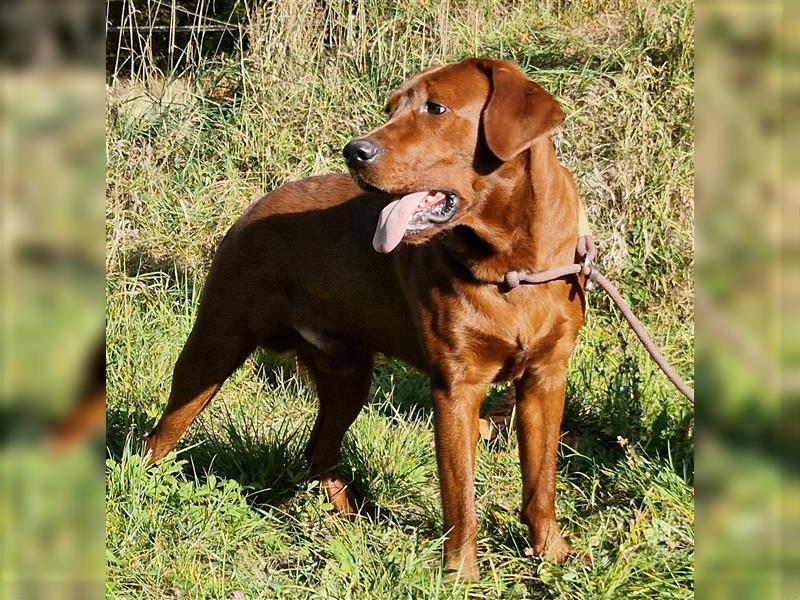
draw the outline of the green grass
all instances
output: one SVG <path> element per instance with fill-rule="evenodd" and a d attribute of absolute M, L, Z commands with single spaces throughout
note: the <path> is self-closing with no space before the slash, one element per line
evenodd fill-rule
<path fill-rule="evenodd" d="M 565 535 L 579 551 L 590 552 L 594 563 L 559 566 L 525 556 L 526 534 L 517 517 L 520 483 L 515 435 L 481 446 L 476 464 L 482 582 L 468 585 L 442 575 L 441 520 L 427 380 L 401 363 L 378 364 L 371 399 L 346 439 L 342 466 L 358 492 L 385 510 L 378 521 L 349 523 L 331 514 L 319 490 L 306 482 L 302 451 L 315 411 L 314 390 L 292 359 L 257 353 L 233 376 L 183 440 L 178 454 L 146 472 L 138 455 L 142 439 L 166 402 L 172 366 L 191 326 L 206 271 L 220 237 L 251 200 L 287 181 L 318 173 L 344 170 L 339 150 L 347 140 L 381 121 L 384 98 L 393 87 L 424 66 L 476 54 L 514 59 L 561 101 L 569 117 L 555 137 L 560 158 L 574 173 L 600 245 L 602 268 L 619 285 L 671 361 L 691 381 L 693 366 L 692 280 L 693 164 L 693 10 L 690 2 L 481 2 L 455 4 L 333 0 L 322 14 L 309 2 L 280 3 L 250 15 L 250 47 L 240 55 L 214 58 L 180 79 L 112 80 L 108 90 L 108 203 L 107 207 L 108 421 L 107 503 L 108 593 L 111 597 L 224 598 L 239 590 L 249 598 L 313 597 L 354 598 L 692 597 L 693 593 L 693 409 L 665 381 L 605 297 L 591 295 L 589 318 L 570 368 L 564 442 L 559 459 L 558 509 Z"/>

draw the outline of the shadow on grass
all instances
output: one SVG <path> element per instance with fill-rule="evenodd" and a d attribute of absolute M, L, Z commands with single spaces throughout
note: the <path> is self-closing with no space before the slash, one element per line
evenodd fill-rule
<path fill-rule="evenodd" d="M 237 481 L 242 487 L 249 505 L 262 510 L 282 507 L 310 485 L 309 472 L 304 450 L 309 437 L 310 422 L 304 418 L 283 414 L 272 420 L 267 409 L 262 415 L 239 406 L 229 409 L 219 402 L 213 417 L 199 417 L 177 445 L 178 460 L 186 461 L 183 471 L 187 477 L 203 483 L 211 473 L 218 478 Z M 132 453 L 142 453 L 146 437 L 157 420 L 140 411 L 112 407 L 107 410 L 106 444 L 108 456 L 115 460 L 121 459 L 128 444 Z M 253 369 L 272 388 L 296 385 L 298 390 L 304 390 L 303 375 L 292 356 L 278 356 L 263 352 L 254 354 Z M 393 516 L 387 508 L 375 505 L 374 495 L 353 467 L 368 461 L 366 456 L 352 457 L 353 448 L 348 448 L 344 454 L 352 459 L 340 465 L 343 476 L 350 484 L 357 497 L 370 504 L 368 515 L 374 522 L 391 520 Z"/>
<path fill-rule="evenodd" d="M 189 467 L 198 478 L 205 478 L 207 473 L 239 482 L 245 490 L 249 504 L 262 508 L 282 506 L 308 485 L 308 469 L 303 451 L 309 432 L 305 424 L 282 421 L 276 426 L 257 431 L 248 422 L 245 426 L 240 422 L 227 418 L 213 430 L 202 425 L 192 439 L 200 441 L 181 454 L 189 463 Z"/>
<path fill-rule="evenodd" d="M 130 250 L 125 256 L 123 271 L 127 277 L 133 278 L 143 276 L 161 275 L 172 281 L 182 284 L 189 298 L 198 297 L 204 283 L 204 279 L 198 276 L 198 272 L 206 272 L 213 253 L 209 250 L 207 255 L 203 257 L 205 265 L 199 270 L 184 263 L 180 258 L 169 255 L 157 255 L 152 253 L 150 248 L 143 246 Z"/>
<path fill-rule="evenodd" d="M 284 421 L 279 427 L 258 432 L 248 425 L 226 418 L 212 430 L 199 419 L 185 437 L 179 442 L 177 450 L 179 460 L 187 461 L 184 467 L 185 474 L 203 483 L 211 473 L 220 478 L 234 480 L 241 484 L 251 504 L 258 505 L 280 506 L 305 487 L 308 473 L 302 447 L 309 433 L 305 424 L 298 424 L 294 429 Z M 142 453 L 146 436 L 155 424 L 155 420 L 140 412 L 110 408 L 107 413 L 106 440 L 107 453 L 111 459 L 118 460 L 122 457 L 126 444 L 130 444 L 132 453 Z"/>
<path fill-rule="evenodd" d="M 694 468 L 694 411 L 682 405 L 669 411 L 665 401 L 655 418 L 645 418 L 645 407 L 659 400 L 647 397 L 636 362 L 626 352 L 621 364 L 605 391 L 587 400 L 585 391 L 568 382 L 566 402 L 562 430 L 568 433 L 565 442 L 579 453 L 572 458 L 576 462 L 585 459 L 611 466 L 624 456 L 622 445 L 636 445 L 643 453 L 654 460 L 662 461 L 666 467 L 671 469 L 692 484 Z"/>
<path fill-rule="evenodd" d="M 625 58 L 621 56 L 602 54 L 596 49 L 588 47 L 579 47 L 568 40 L 541 33 L 534 35 L 533 39 L 510 46 L 505 41 L 502 46 L 489 45 L 484 53 L 488 56 L 501 56 L 518 64 L 528 73 L 533 73 L 535 79 L 536 71 L 569 72 L 584 74 L 588 72 L 607 74 L 621 72 L 625 66 Z"/>
<path fill-rule="evenodd" d="M 106 412 L 106 452 L 108 457 L 114 460 L 121 460 L 126 446 L 129 442 L 132 451 L 137 452 L 141 450 L 144 442 L 144 438 L 154 424 L 154 420 L 143 412 L 126 409 L 107 405 Z"/>

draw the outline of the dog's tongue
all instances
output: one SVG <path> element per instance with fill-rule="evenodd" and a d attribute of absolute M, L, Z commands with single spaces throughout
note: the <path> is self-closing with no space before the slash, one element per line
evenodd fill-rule
<path fill-rule="evenodd" d="M 401 242 L 413 214 L 430 195 L 430 203 L 434 203 L 440 200 L 444 195 L 440 192 L 432 192 L 427 190 L 408 194 L 388 204 L 383 210 L 380 215 L 373 239 L 373 246 L 376 251 L 383 253 L 391 252 Z"/>

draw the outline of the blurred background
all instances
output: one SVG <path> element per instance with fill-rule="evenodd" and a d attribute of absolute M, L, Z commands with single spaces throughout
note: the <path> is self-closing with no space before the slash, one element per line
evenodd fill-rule
<path fill-rule="evenodd" d="M 696 91 L 696 370 L 697 400 L 696 475 L 697 592 L 700 597 L 796 598 L 800 596 L 800 495 L 797 446 L 800 421 L 800 389 L 798 311 L 800 306 L 798 157 L 797 132 L 798 116 L 800 15 L 797 2 L 697 2 Z"/>
<path fill-rule="evenodd" d="M 96 421 L 91 433 L 67 451 L 59 450 L 54 435 L 96 375 L 92 371 L 94 357 L 104 338 L 104 82 L 102 66 L 105 12 L 104 3 L 12 0 L 0 6 L 0 104 L 2 180 L 2 222 L 0 276 L 2 283 L 0 394 L 0 598 L 95 598 L 103 593 L 105 553 L 103 547 L 104 503 L 102 422 Z"/>
<path fill-rule="evenodd" d="M 185 14 L 187 2 L 173 3 L 141 32 L 130 2 L 9 0 L 0 9 L 0 85 L 2 89 L 2 237 L 0 241 L 2 294 L 0 374 L 0 598 L 85 598 L 103 595 L 104 566 L 103 433 L 96 429 L 68 450 L 53 448 L 52 435 L 85 393 L 104 328 L 105 194 L 104 106 L 107 74 L 155 68 L 166 74 L 191 66 L 205 51 L 223 52 L 241 42 L 235 3 L 218 1 L 212 11 L 189 10 L 228 17 L 194 22 Z M 800 598 L 800 494 L 796 450 L 800 427 L 798 307 L 800 303 L 798 157 L 798 44 L 800 25 L 797 2 L 696 2 L 696 378 L 696 594 L 702 598 Z"/>

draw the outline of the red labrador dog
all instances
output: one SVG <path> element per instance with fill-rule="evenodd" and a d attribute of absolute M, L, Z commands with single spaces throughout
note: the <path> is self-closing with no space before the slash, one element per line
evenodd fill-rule
<path fill-rule="evenodd" d="M 311 473 L 320 478 L 336 510 L 347 513 L 357 510 L 356 500 L 337 469 L 342 438 L 367 400 L 375 355 L 399 358 L 429 375 L 435 418 L 435 442 L 443 509 L 446 566 L 471 579 L 478 576 L 476 541 L 478 531 L 473 477 L 480 405 L 491 382 L 514 381 L 523 489 L 521 516 L 530 529 L 533 552 L 561 562 L 572 552 L 560 533 L 554 506 L 557 452 L 564 401 L 567 364 L 585 315 L 582 282 L 576 277 L 508 290 L 492 283 L 514 268 L 537 271 L 574 261 L 580 206 L 572 176 L 559 162 L 548 134 L 565 118 L 558 103 L 511 62 L 470 58 L 459 63 L 428 69 L 403 84 L 388 100 L 389 121 L 343 148 L 350 175 L 330 174 L 288 183 L 252 204 L 221 241 L 208 276 L 194 327 L 175 366 L 171 392 L 165 412 L 147 440 L 151 463 L 166 455 L 227 378 L 257 346 L 296 353 L 316 382 L 320 408 L 306 451 Z"/>

